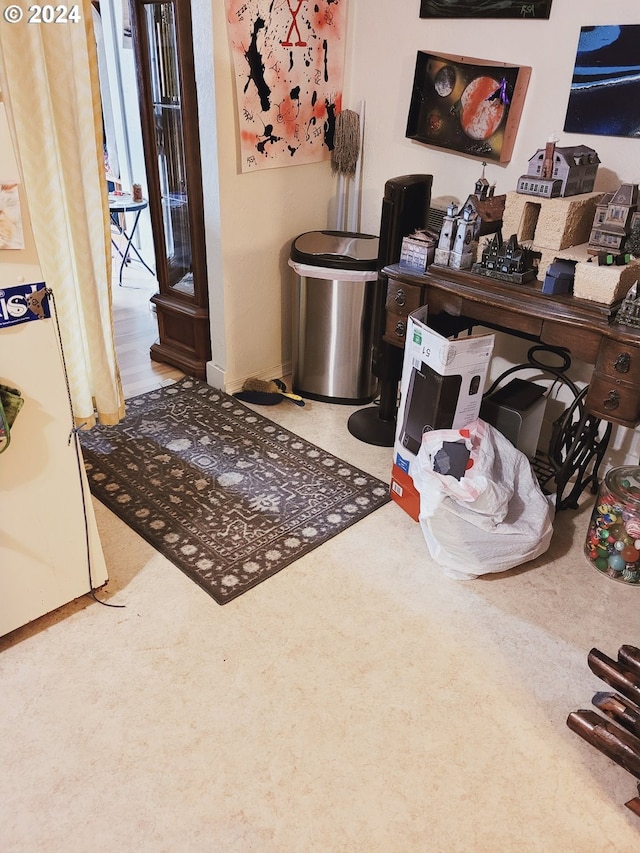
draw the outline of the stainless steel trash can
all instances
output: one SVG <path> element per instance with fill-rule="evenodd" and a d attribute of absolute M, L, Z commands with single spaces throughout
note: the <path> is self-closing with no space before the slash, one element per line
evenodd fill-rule
<path fill-rule="evenodd" d="M 296 273 L 293 303 L 293 390 L 304 397 L 336 403 L 363 404 L 371 401 L 377 390 L 377 380 L 373 373 L 373 356 L 380 310 L 380 289 L 384 286 L 377 280 L 378 238 L 373 235 L 334 231 L 316 231 L 300 234 L 292 243 L 289 264 Z"/>

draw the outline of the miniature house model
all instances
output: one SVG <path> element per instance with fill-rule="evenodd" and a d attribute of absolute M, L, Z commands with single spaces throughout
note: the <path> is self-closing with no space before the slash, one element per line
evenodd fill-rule
<path fill-rule="evenodd" d="M 630 289 L 624 299 L 616 315 L 616 322 L 622 324 L 640 328 L 640 290 L 639 283 L 637 280 Z"/>
<path fill-rule="evenodd" d="M 485 177 L 483 163 L 483 172 L 481 177 L 476 181 L 474 194 L 470 195 L 461 209 L 460 213 L 462 216 L 466 210 L 474 215 L 474 239 L 487 234 L 498 232 L 502 226 L 502 221 L 506 199 L 506 195 L 495 196 L 495 185 L 490 185 Z"/>
<path fill-rule="evenodd" d="M 474 244 L 481 236 L 493 234 L 500 231 L 502 224 L 506 195 L 494 196 L 494 186 L 490 186 L 485 177 L 483 168 L 482 176 L 476 181 L 474 194 L 470 195 L 459 210 L 455 204 L 450 204 L 444 217 L 437 248 L 435 254 L 435 263 L 442 266 L 449 266 L 456 269 L 469 269 L 473 264 L 476 248 Z"/>
<path fill-rule="evenodd" d="M 594 185 L 598 167 L 600 160 L 595 150 L 583 145 L 567 147 L 557 147 L 554 140 L 549 140 L 544 149 L 540 149 L 530 158 L 527 174 L 520 177 L 517 184 L 517 193 L 541 196 L 545 198 L 563 197 L 592 192 Z"/>
<path fill-rule="evenodd" d="M 482 251 L 481 260 L 473 264 L 472 269 L 474 273 L 520 284 L 535 279 L 536 273 L 533 264 L 533 256 L 530 250 L 520 245 L 515 234 L 503 242 L 500 234 L 496 233 Z"/>
<path fill-rule="evenodd" d="M 626 238 L 640 221 L 640 211 L 638 207 L 638 184 L 623 183 L 615 192 L 605 193 L 597 205 L 591 233 L 589 238 L 588 251 L 593 254 L 604 252 L 609 252 L 617 255 L 623 252 Z"/>

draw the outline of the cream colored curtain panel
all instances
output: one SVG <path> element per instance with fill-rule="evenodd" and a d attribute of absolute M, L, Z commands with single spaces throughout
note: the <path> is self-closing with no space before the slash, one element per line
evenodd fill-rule
<path fill-rule="evenodd" d="M 19 23 L 0 22 L 0 59 L 3 65 L 3 97 L 12 118 L 29 213 L 43 278 L 54 294 L 76 423 L 116 423 L 124 416 L 124 402 L 115 353 L 111 298 L 111 243 L 104 161 L 98 71 L 90 0 L 79 0 L 81 20 L 76 23 L 27 23 L 28 5 L 19 3 L 25 14 Z M 0 0 L 0 9 L 5 10 L 10 4 Z"/>

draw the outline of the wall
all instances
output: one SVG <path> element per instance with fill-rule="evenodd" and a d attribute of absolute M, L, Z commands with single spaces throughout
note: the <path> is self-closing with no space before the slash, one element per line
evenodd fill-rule
<path fill-rule="evenodd" d="M 419 19 L 419 0 L 402 7 L 380 0 L 355 0 L 355 16 L 350 32 L 351 74 L 347 84 L 351 99 L 365 99 L 367 111 L 363 167 L 364 180 L 363 230 L 379 228 L 380 201 L 387 178 L 416 172 L 434 174 L 433 196 L 453 196 L 464 202 L 482 168 L 479 160 L 441 151 L 405 137 L 417 50 L 442 52 L 531 66 L 531 79 L 510 164 L 503 166 L 488 164 L 485 174 L 490 183 L 495 183 L 497 194 L 515 189 L 517 178 L 526 171 L 528 159 L 555 131 L 561 145 L 585 143 L 598 151 L 601 161 L 596 189 L 613 189 L 622 181 L 640 180 L 639 140 L 598 136 L 580 137 L 562 132 L 580 27 L 584 25 L 632 23 L 640 24 L 640 7 L 635 0 L 618 0 L 614 5 L 595 0 L 553 0 L 549 21 Z"/>
<path fill-rule="evenodd" d="M 101 11 L 99 15 L 94 11 L 94 21 L 100 66 L 101 91 L 105 113 L 110 114 L 117 157 L 117 170 L 123 191 L 130 192 L 133 183 L 141 183 L 144 198 L 148 197 L 136 74 L 133 49 L 130 39 L 125 42 L 123 38 L 123 7 L 121 3 L 106 2 L 101 4 Z M 140 216 L 134 243 L 151 267 L 155 269 L 154 246 L 148 207 Z M 129 227 L 133 221 L 133 214 L 125 214 Z"/>
<path fill-rule="evenodd" d="M 325 228 L 330 224 L 335 204 L 336 183 L 329 162 L 271 169 L 241 175 L 238 159 L 237 113 L 232 59 L 227 37 L 224 0 L 212 0 L 214 76 L 216 88 L 200 85 L 198 93 L 200 113 L 207 115 L 214 103 L 217 128 L 220 228 L 217 238 L 223 248 L 221 256 L 215 253 L 209 263 L 213 356 L 207 378 L 212 384 L 232 392 L 239 389 L 247 376 L 278 377 L 291 371 L 291 307 L 292 273 L 287 264 L 291 242 L 299 233 Z M 201 43 L 207 30 L 199 26 L 209 15 L 196 3 L 192 6 L 200 60 L 196 57 L 197 67 L 207 59 Z M 203 126 L 201 114 L 201 134 L 203 164 L 215 156 L 211 122 Z M 205 187 L 206 216 L 216 217 L 214 194 Z"/>

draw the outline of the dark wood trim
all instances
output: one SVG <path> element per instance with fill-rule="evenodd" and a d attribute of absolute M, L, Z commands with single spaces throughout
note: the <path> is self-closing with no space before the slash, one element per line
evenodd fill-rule
<path fill-rule="evenodd" d="M 156 305 L 160 341 L 152 347 L 151 358 L 177 366 L 190 375 L 204 377 L 206 364 L 211 355 L 208 290 L 200 141 L 190 2 L 170 0 L 131 0 L 132 37 L 134 48 L 143 144 L 147 175 L 149 208 L 152 225 L 159 292 L 152 300 Z M 193 294 L 172 286 L 166 255 L 166 243 L 160 181 L 157 168 L 158 156 L 150 70 L 148 65 L 149 47 L 145 18 L 145 6 L 169 5 L 173 8 L 178 49 L 182 136 L 187 184 L 188 217 L 192 254 Z"/>

